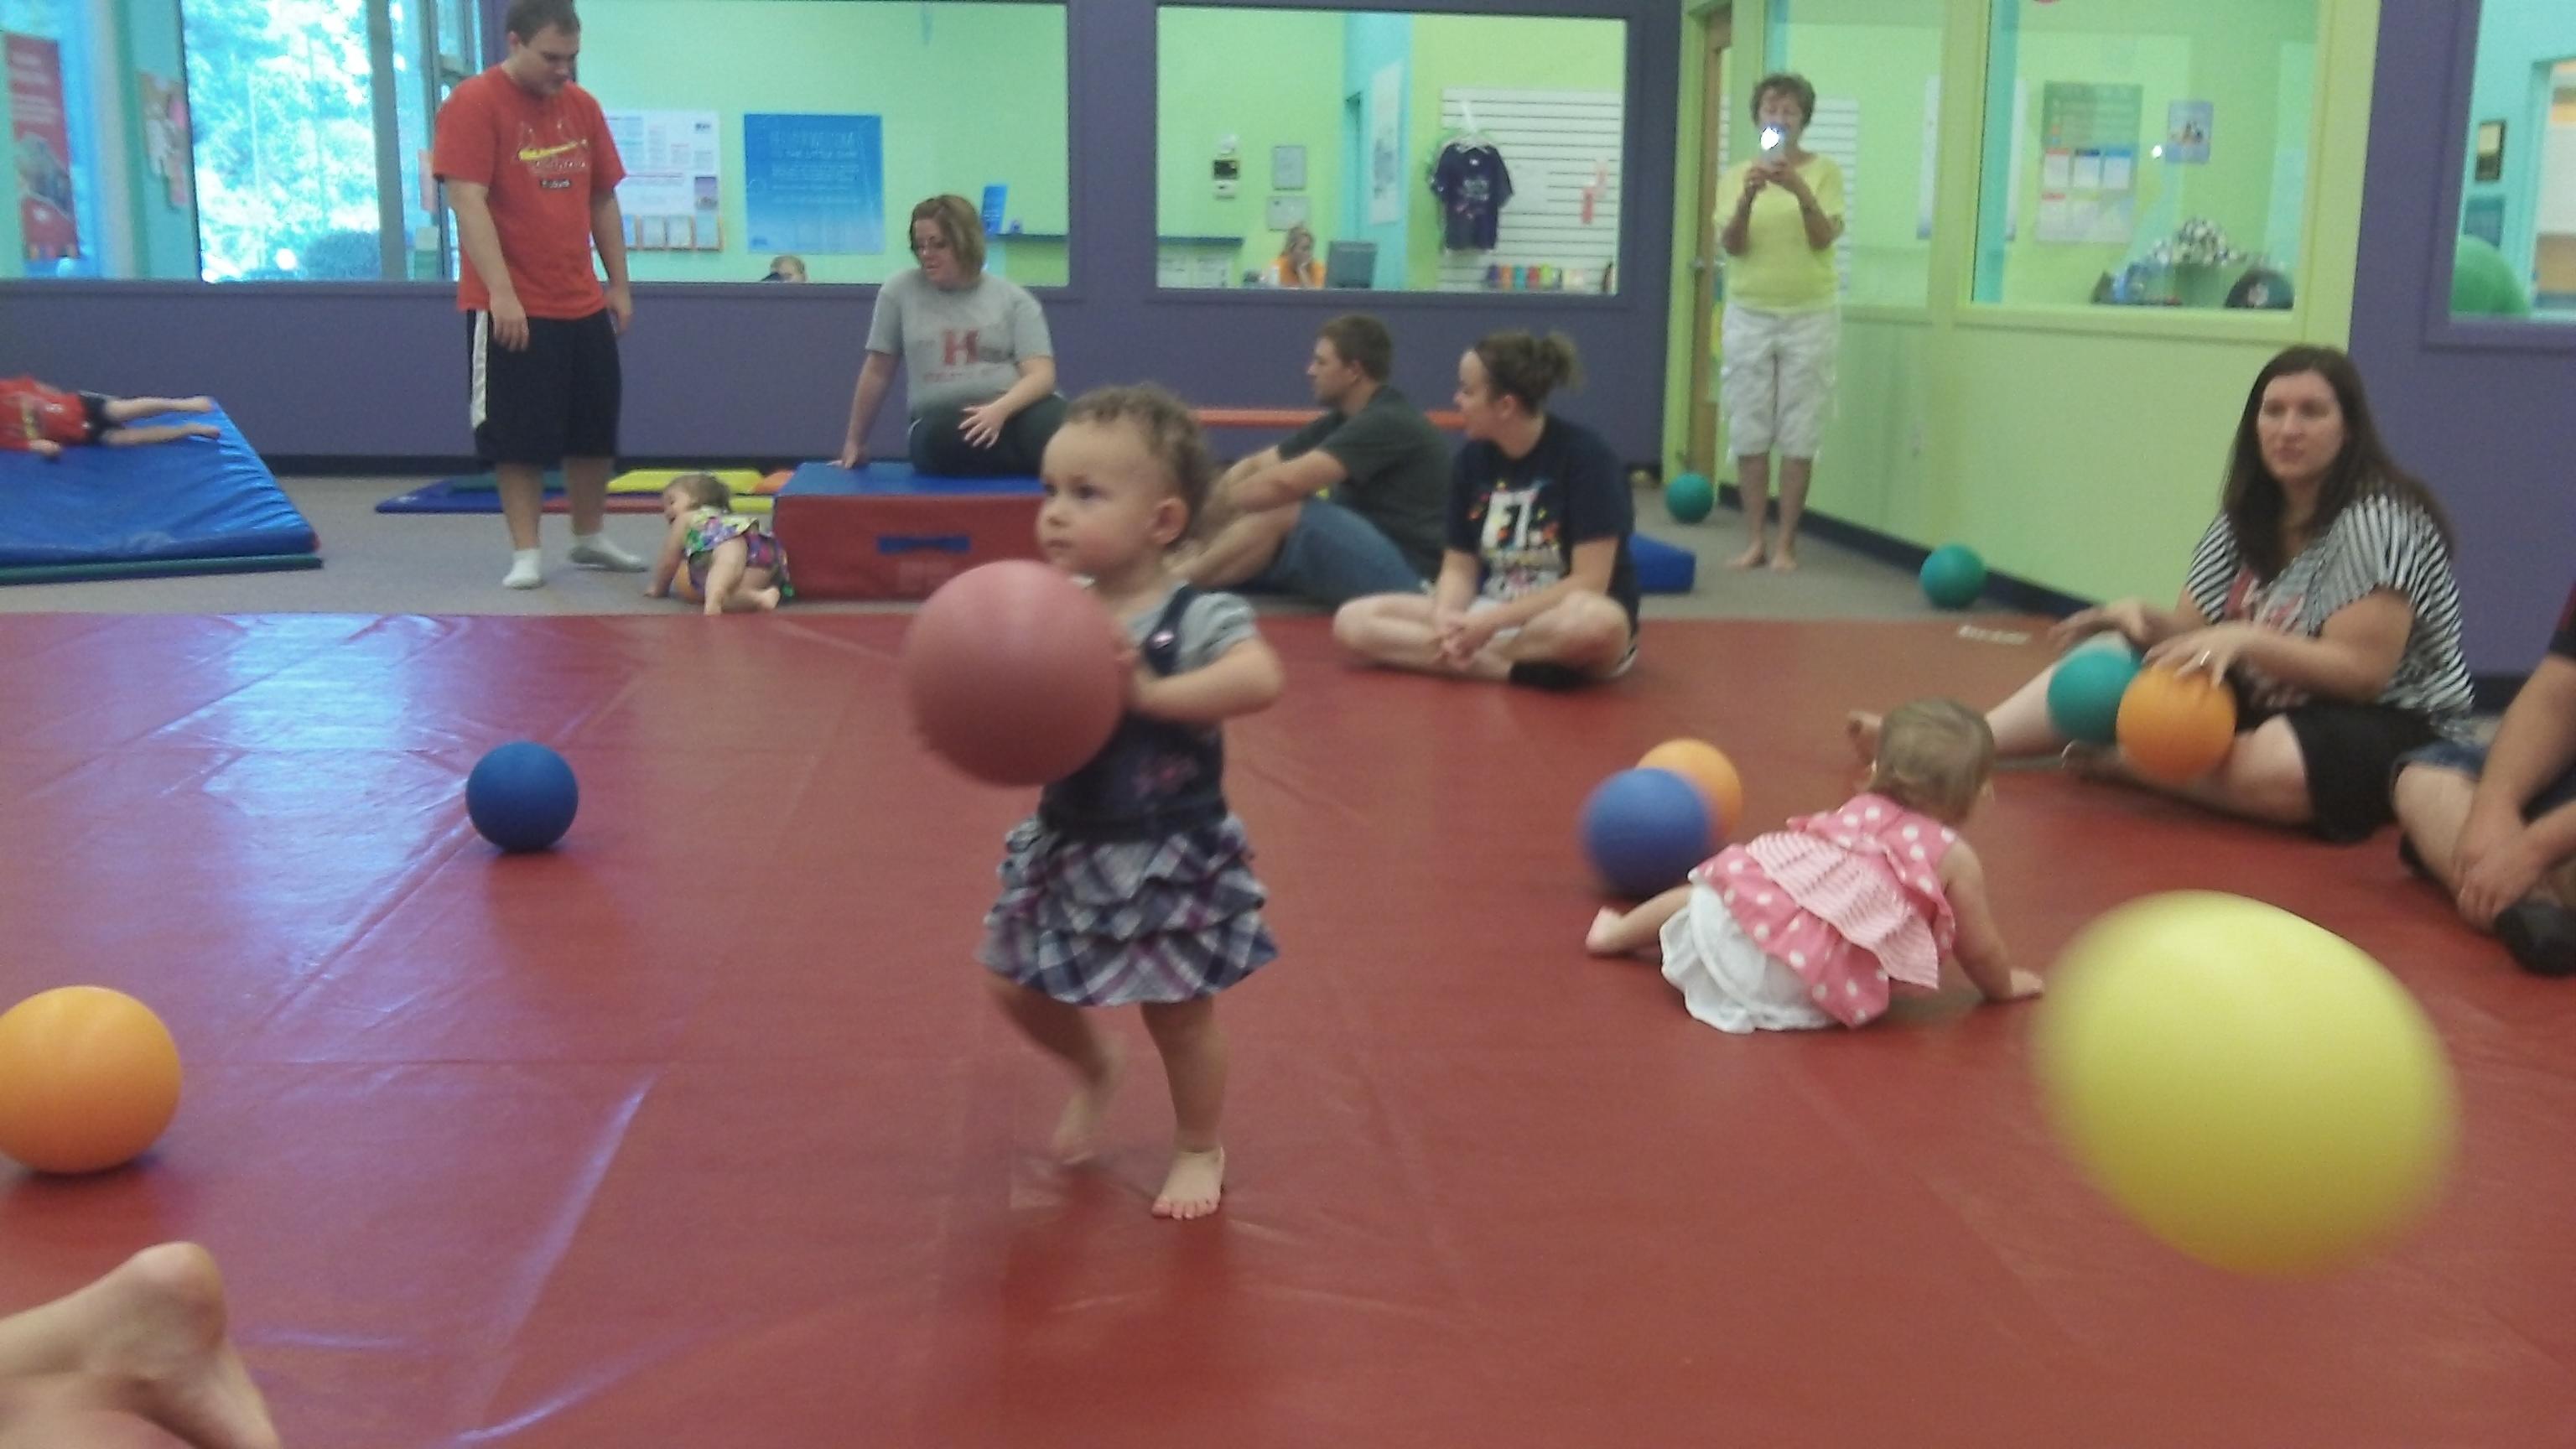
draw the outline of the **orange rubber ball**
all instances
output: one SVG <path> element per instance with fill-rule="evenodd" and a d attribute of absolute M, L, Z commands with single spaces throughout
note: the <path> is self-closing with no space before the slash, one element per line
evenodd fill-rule
<path fill-rule="evenodd" d="M 165 1025 L 145 1004 L 126 994 L 99 986 L 73 986 L 42 992 L 0 1015 L 0 1153 L 41 1172 L 68 1174 L 98 1172 L 127 1163 L 150 1148 L 176 1115 L 183 1075 L 177 1046 Z"/>
<path fill-rule="evenodd" d="M 2163 667 L 2139 672 L 2126 688 L 2116 717 L 2116 737 L 2124 759 L 2136 773 L 2165 783 L 2182 784 L 2201 778 L 2222 763 L 2232 749 L 2238 715 L 2234 697 L 2223 681 L 2203 673 L 2181 674 Z"/>

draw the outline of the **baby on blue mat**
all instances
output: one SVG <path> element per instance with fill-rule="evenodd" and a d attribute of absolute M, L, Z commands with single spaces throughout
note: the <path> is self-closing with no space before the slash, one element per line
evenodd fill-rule
<path fill-rule="evenodd" d="M 24 375 L 0 380 L 0 450 L 28 452 L 49 459 L 58 459 L 67 447 L 90 445 L 117 447 L 150 445 L 191 437 L 218 437 L 222 430 L 208 422 L 131 427 L 136 420 L 171 413 L 211 413 L 215 405 L 210 398 L 113 397 L 99 393 L 69 391 Z"/>

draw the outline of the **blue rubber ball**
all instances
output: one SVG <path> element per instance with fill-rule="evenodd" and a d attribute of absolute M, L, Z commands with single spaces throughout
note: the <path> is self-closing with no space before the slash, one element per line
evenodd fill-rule
<path fill-rule="evenodd" d="M 1675 520 L 1684 523 L 1696 523 L 1706 518 L 1714 506 L 1715 492 L 1710 480 L 1704 475 L 1694 472 L 1684 472 L 1665 486 L 1664 497 L 1668 511 Z"/>
<path fill-rule="evenodd" d="M 573 771 L 560 754 L 539 743 L 521 741 L 499 746 L 482 757 L 468 777 L 466 792 L 468 815 L 477 832 L 505 852 L 541 851 L 554 845 L 569 829 L 578 808 L 578 787 Z"/>
<path fill-rule="evenodd" d="M 1633 768 L 1611 776 L 1592 793 L 1582 810 L 1581 829 L 1583 847 L 1590 864 L 1613 892 L 1630 897 L 1647 897 L 1675 886 L 1713 852 L 1715 835 L 1704 798 L 1696 787 L 1675 772 L 1650 768 Z"/>
<path fill-rule="evenodd" d="M 2116 742 L 2116 722 L 2122 698 L 2140 666 L 2137 656 L 2124 644 L 2116 641 L 2112 645 L 2080 647 L 2060 662 L 2051 677 L 2045 697 L 2051 726 L 2070 740 L 2108 746 Z"/>
<path fill-rule="evenodd" d="M 1919 577 L 1926 595 L 1940 608 L 1963 609 L 1974 603 L 1983 591 L 1987 575 L 1986 567 L 1977 553 L 1964 545 L 1948 544 L 1932 551 L 1924 562 Z"/>

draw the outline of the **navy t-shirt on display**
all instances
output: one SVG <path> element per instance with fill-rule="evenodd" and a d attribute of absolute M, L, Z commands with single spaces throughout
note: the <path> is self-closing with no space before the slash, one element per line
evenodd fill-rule
<path fill-rule="evenodd" d="M 1448 250 L 1490 250 L 1496 245 L 1500 210 L 1514 194 L 1509 173 L 1497 148 L 1484 141 L 1452 142 L 1441 150 L 1430 187 L 1442 203 L 1444 216 L 1443 246 Z"/>

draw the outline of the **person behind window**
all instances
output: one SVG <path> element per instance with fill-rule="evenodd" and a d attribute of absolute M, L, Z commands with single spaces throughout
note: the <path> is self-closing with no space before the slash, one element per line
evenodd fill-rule
<path fill-rule="evenodd" d="M 1803 77 L 1781 72 L 1758 83 L 1751 108 L 1762 140 L 1756 157 L 1728 170 L 1718 193 L 1737 197 L 1733 210 L 1718 217 L 1726 263 L 1726 303 L 1722 321 L 1721 401 L 1730 429 L 1747 532 L 1747 546 L 1730 566 L 1749 569 L 1768 561 L 1777 572 L 1795 569 L 1795 538 L 1810 484 L 1819 437 L 1832 397 L 1839 324 L 1839 284 L 1833 249 L 1844 225 L 1844 180 L 1835 161 L 1802 149 L 1801 138 L 1814 117 L 1815 90 Z M 1780 454 L 1780 535 L 1776 552 L 1765 547 L 1771 452 Z"/>
<path fill-rule="evenodd" d="M 924 474 L 953 477 L 1035 476 L 1049 440 L 1064 417 L 1047 323 L 1036 299 L 1015 281 L 984 273 L 985 235 L 976 206 L 959 195 L 940 195 L 921 202 L 911 211 L 911 249 L 919 265 L 889 278 L 878 295 L 839 462 L 846 469 L 868 462 L 867 435 L 884 401 L 898 356 L 904 361 L 910 415 L 909 452 L 914 467 Z"/>
<path fill-rule="evenodd" d="M 1312 231 L 1304 223 L 1296 223 L 1287 230 L 1281 254 L 1271 262 L 1263 275 L 1263 284 L 1271 287 L 1319 289 L 1325 285 L 1325 265 L 1315 257 L 1316 242 Z"/>

